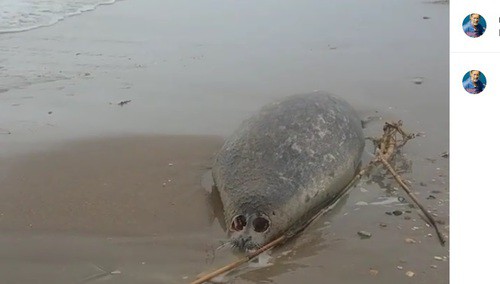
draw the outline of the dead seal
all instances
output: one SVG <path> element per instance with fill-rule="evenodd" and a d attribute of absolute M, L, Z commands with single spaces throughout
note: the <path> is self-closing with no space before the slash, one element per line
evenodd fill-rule
<path fill-rule="evenodd" d="M 350 182 L 355 174 L 360 162 L 364 144 L 361 122 L 353 108 L 344 100 L 325 93 L 318 92 L 310 94 L 291 96 L 263 107 L 260 112 L 247 120 L 228 138 L 216 156 L 212 172 L 215 184 L 220 194 L 226 223 L 233 246 L 241 250 L 255 249 L 267 243 L 292 227 L 305 221 L 319 210 Z"/>

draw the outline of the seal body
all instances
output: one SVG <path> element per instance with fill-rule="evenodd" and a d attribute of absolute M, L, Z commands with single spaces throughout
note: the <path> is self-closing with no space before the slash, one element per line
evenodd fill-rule
<path fill-rule="evenodd" d="M 216 157 L 212 172 L 215 184 L 219 191 L 224 210 L 226 224 L 231 236 L 231 241 L 234 246 L 242 250 L 255 249 L 270 241 L 293 226 L 305 221 L 320 210 L 325 203 L 330 200 L 344 188 L 354 176 L 359 165 L 364 147 L 364 139 L 360 120 L 352 107 L 345 101 L 326 93 L 317 92 L 310 94 L 291 96 L 263 107 L 258 114 L 243 122 L 240 128 L 228 138 Z"/>

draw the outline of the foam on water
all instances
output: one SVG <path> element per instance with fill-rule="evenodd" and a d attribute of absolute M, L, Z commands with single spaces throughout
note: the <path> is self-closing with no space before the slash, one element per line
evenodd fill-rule
<path fill-rule="evenodd" d="M 38 27 L 49 26 L 69 16 L 80 14 L 86 11 L 94 10 L 97 6 L 105 4 L 112 4 L 116 0 L 0 0 L 0 33 L 17 32 L 33 29 Z"/>

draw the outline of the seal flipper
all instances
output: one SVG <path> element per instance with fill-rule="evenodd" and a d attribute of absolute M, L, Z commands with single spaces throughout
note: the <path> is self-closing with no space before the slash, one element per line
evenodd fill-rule
<path fill-rule="evenodd" d="M 223 230 L 226 231 L 228 229 L 226 225 L 222 200 L 221 200 L 219 191 L 216 185 L 214 184 L 210 193 L 209 197 L 212 208 L 213 218 L 211 224 L 215 218 L 216 219 Z"/>

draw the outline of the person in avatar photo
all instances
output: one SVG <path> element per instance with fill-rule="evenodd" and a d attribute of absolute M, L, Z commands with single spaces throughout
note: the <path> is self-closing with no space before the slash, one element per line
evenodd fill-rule
<path fill-rule="evenodd" d="M 472 70 L 466 74 L 465 75 L 463 81 L 463 86 L 468 93 L 473 94 L 477 94 L 481 93 L 484 89 L 486 84 L 486 79 L 485 77 L 480 71 L 476 70 Z"/>
<path fill-rule="evenodd" d="M 466 34 L 470 37 L 475 38 L 480 37 L 485 31 L 486 27 L 486 23 L 483 17 L 477 13 L 473 13 L 469 15 L 471 16 L 465 18 L 463 22 L 463 29 Z"/>

